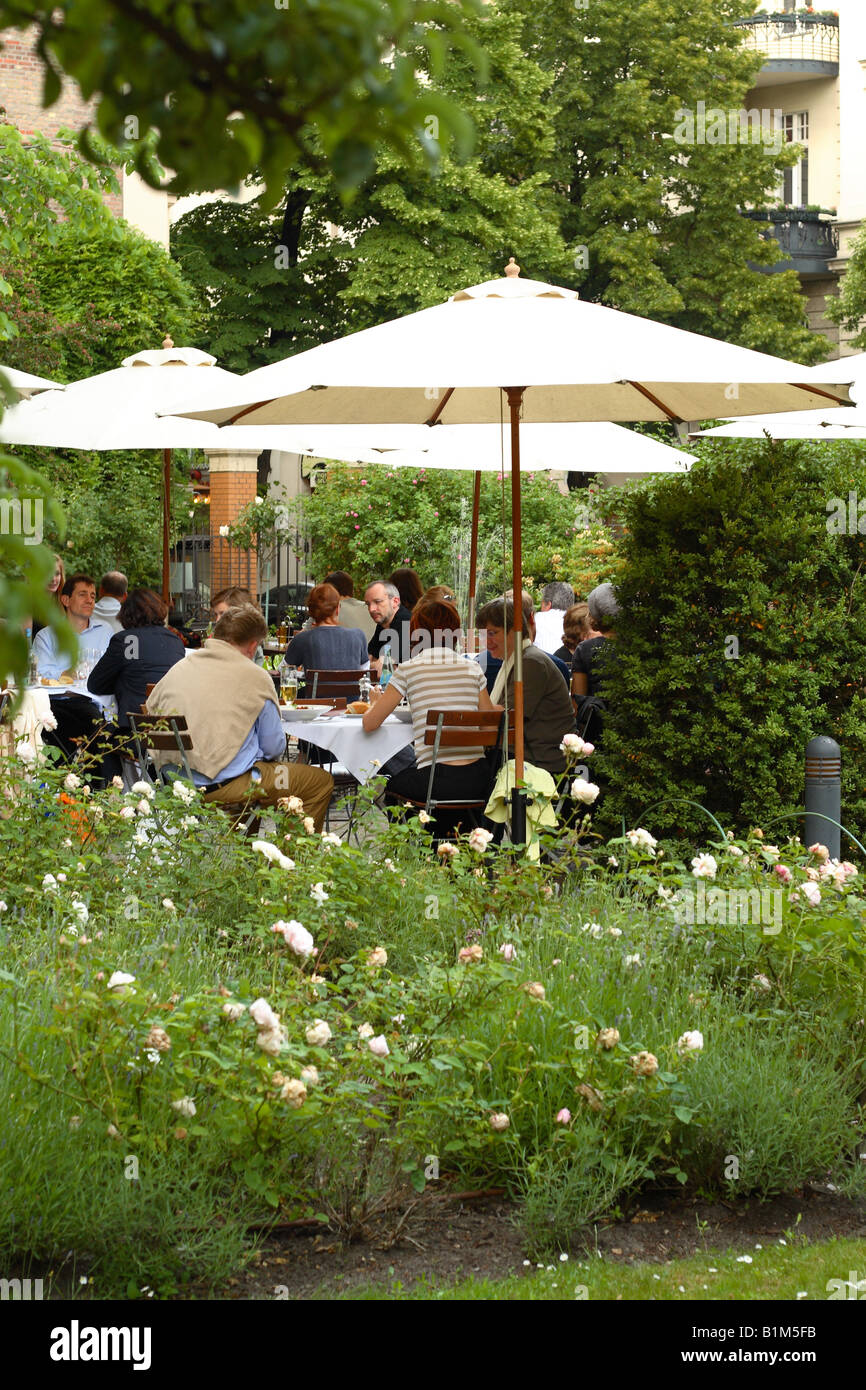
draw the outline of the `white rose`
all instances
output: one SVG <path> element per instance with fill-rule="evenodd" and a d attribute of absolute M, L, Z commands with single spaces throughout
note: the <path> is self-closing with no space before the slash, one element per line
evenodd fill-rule
<path fill-rule="evenodd" d="M 697 1052 L 702 1050 L 704 1045 L 703 1034 L 698 1030 L 686 1031 L 678 1040 L 677 1044 L 677 1048 L 681 1055 L 690 1052 Z"/>
<path fill-rule="evenodd" d="M 236 1021 L 242 1016 L 247 1007 L 241 1003 L 225 1003 L 221 1012 L 231 1021 Z"/>
<path fill-rule="evenodd" d="M 293 861 L 282 853 L 277 846 L 262 840 L 252 841 L 252 849 L 261 854 L 270 862 L 286 870 L 292 870 L 295 866 Z"/>
<path fill-rule="evenodd" d="M 469 848 L 478 853 L 484 853 L 493 839 L 493 833 L 481 827 L 476 827 L 470 833 L 468 840 Z"/>
<path fill-rule="evenodd" d="M 627 968 L 639 968 L 641 964 L 640 956 L 638 952 L 630 955 L 626 955 L 624 959 L 624 963 Z"/>
<path fill-rule="evenodd" d="M 304 817 L 303 824 L 305 832 L 309 835 L 313 835 L 315 832 L 315 825 L 313 817 L 309 816 Z"/>
<path fill-rule="evenodd" d="M 258 1032 L 256 1040 L 258 1047 L 270 1055 L 275 1056 L 279 1054 L 287 1039 L 286 1031 L 279 1025 L 275 1027 L 262 1029 Z"/>
<path fill-rule="evenodd" d="M 154 788 L 150 784 L 143 781 L 137 781 L 132 786 L 130 790 L 131 794 L 142 796 L 152 799 L 155 794 Z"/>
<path fill-rule="evenodd" d="M 715 878 L 717 871 L 717 860 L 710 854 L 705 853 L 693 858 L 691 862 L 693 876 L 697 878 Z"/>
<path fill-rule="evenodd" d="M 320 1079 L 318 1071 L 315 1066 L 310 1065 L 303 1068 L 300 1075 L 300 1079 L 308 1088 L 318 1085 Z"/>
<path fill-rule="evenodd" d="M 43 876 L 42 885 L 43 891 L 47 893 L 56 893 L 58 886 L 58 881 L 53 874 L 48 873 Z"/>
<path fill-rule="evenodd" d="M 195 799 L 197 795 L 197 789 L 194 785 L 178 779 L 172 782 L 172 789 L 173 795 L 185 805 L 190 805 Z"/>
<path fill-rule="evenodd" d="M 69 790 L 74 790 L 81 786 L 81 780 L 75 773 L 69 773 L 64 779 L 64 787 Z"/>
<path fill-rule="evenodd" d="M 134 982 L 136 977 L 134 975 L 120 971 L 114 971 L 107 982 L 107 988 L 111 990 L 124 988 Z"/>
<path fill-rule="evenodd" d="M 307 1098 L 307 1090 L 303 1081 L 292 1078 L 286 1081 L 280 1092 L 280 1098 L 287 1102 L 292 1108 L 300 1108 Z"/>
<path fill-rule="evenodd" d="M 367 959 L 368 966 L 375 968 L 380 968 L 386 966 L 388 959 L 388 955 L 386 950 L 381 947 L 377 947 L 369 952 Z"/>
<path fill-rule="evenodd" d="M 489 1126 L 496 1132 L 504 1132 L 510 1125 L 510 1119 L 507 1114 L 500 1112 L 496 1112 L 489 1115 Z"/>
<path fill-rule="evenodd" d="M 331 1039 L 332 1035 L 330 1027 L 326 1021 L 317 1019 L 312 1026 L 308 1027 L 305 1034 L 307 1043 L 311 1046 L 323 1046 Z"/>
<path fill-rule="evenodd" d="M 359 1026 L 357 1030 L 359 1038 L 364 1039 L 372 1037 L 374 1033 L 374 1029 L 370 1023 L 366 1022 Z"/>
<path fill-rule="evenodd" d="M 389 1047 L 383 1034 L 369 1039 L 368 1046 L 371 1053 L 376 1056 L 383 1058 L 389 1055 Z"/>
<path fill-rule="evenodd" d="M 329 895 L 324 889 L 323 883 L 321 881 L 311 886 L 310 891 L 310 896 L 321 908 L 328 899 Z"/>
<path fill-rule="evenodd" d="M 284 941 L 292 950 L 296 954 L 305 959 L 314 952 L 314 940 L 312 935 L 300 922 L 293 919 L 289 922 L 279 921 L 273 924 L 271 930 L 283 936 Z"/>
<path fill-rule="evenodd" d="M 279 1017 L 264 998 L 261 997 L 255 1000 L 249 1011 L 252 1018 L 260 1030 L 270 1030 L 278 1028 L 280 1024 Z"/>
<path fill-rule="evenodd" d="M 196 1107 L 192 1097 L 183 1097 L 170 1103 L 172 1108 L 180 1115 L 184 1118 L 193 1118 L 196 1113 Z"/>
<path fill-rule="evenodd" d="M 126 805 L 121 808 L 118 815 L 125 820 L 129 820 L 133 819 L 135 815 L 135 811 L 132 806 Z"/>
<path fill-rule="evenodd" d="M 575 800 L 587 805 L 591 804 L 597 799 L 600 789 L 596 784 L 592 783 L 585 779 L 577 777 L 573 780 L 571 786 L 571 795 Z"/>

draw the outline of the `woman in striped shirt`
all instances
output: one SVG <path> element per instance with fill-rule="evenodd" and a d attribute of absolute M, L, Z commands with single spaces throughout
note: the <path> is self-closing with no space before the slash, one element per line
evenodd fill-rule
<path fill-rule="evenodd" d="M 386 688 L 363 718 L 363 727 L 368 733 L 378 728 L 405 696 L 413 722 L 415 763 L 389 778 L 388 794 L 421 802 L 426 801 L 433 747 L 423 742 L 428 709 L 476 711 L 496 709 L 487 692 L 485 677 L 479 665 L 454 651 L 455 639 L 461 627 L 459 614 L 454 604 L 445 600 L 420 600 L 413 612 L 410 626 L 412 649 L 418 653 L 398 666 Z M 433 786 L 434 797 L 453 801 L 485 799 L 491 786 L 491 772 L 482 747 L 439 749 Z M 437 836 L 461 818 L 461 813 L 437 812 Z M 462 819 L 474 824 L 476 819 L 472 813 L 462 813 Z"/>

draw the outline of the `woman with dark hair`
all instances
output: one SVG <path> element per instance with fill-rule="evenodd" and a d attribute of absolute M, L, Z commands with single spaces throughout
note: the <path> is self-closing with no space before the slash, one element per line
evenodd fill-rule
<path fill-rule="evenodd" d="M 588 605 L 584 602 L 578 602 L 565 612 L 563 623 L 563 645 L 553 654 L 571 668 L 576 646 L 581 642 L 599 635 L 594 629 L 589 613 Z"/>
<path fill-rule="evenodd" d="M 387 786 L 389 795 L 426 801 L 433 750 L 424 740 L 428 709 L 477 711 L 496 709 L 488 696 L 484 675 L 477 663 L 467 659 L 455 650 L 462 625 L 455 605 L 441 599 L 418 604 L 411 616 L 412 649 L 422 646 L 417 655 L 398 665 L 388 685 L 362 719 L 365 732 L 375 731 L 405 696 L 412 717 L 414 741 L 415 763 L 391 776 Z M 433 796 L 448 800 L 476 800 L 488 795 L 492 777 L 483 747 L 440 749 L 433 784 Z M 437 836 L 443 833 L 442 821 L 452 826 L 459 815 L 437 811 Z M 463 818 L 474 824 L 477 818 L 464 813 Z"/>
<path fill-rule="evenodd" d="M 102 695 L 114 695 L 118 706 L 118 724 L 121 729 L 129 730 L 128 712 L 138 713 L 146 698 L 147 685 L 158 683 L 170 668 L 185 656 L 182 639 L 166 628 L 167 607 L 159 595 L 148 589 L 137 588 L 130 591 L 120 610 L 119 619 L 123 629 L 111 637 L 107 648 L 89 677 L 88 688 L 91 693 Z"/>
<path fill-rule="evenodd" d="M 575 732 L 575 721 L 567 686 L 550 656 L 532 643 L 530 627 L 525 606 L 522 617 L 522 665 L 524 708 L 524 745 L 526 761 L 558 777 L 566 770 L 566 759 L 560 747 L 564 734 Z M 477 614 L 478 627 L 486 630 L 488 655 L 503 661 L 491 693 L 494 705 L 507 698 L 508 707 L 513 708 L 514 661 L 515 657 L 514 611 L 512 600 L 496 599 L 484 605 Z"/>
<path fill-rule="evenodd" d="M 360 629 L 344 627 L 339 623 L 341 596 L 334 586 L 326 582 L 315 586 L 309 593 L 307 602 L 313 626 L 295 635 L 286 647 L 285 660 L 289 665 L 298 665 L 311 670 L 354 671 L 369 668 L 369 656 L 366 637 Z"/>
<path fill-rule="evenodd" d="M 424 594 L 424 588 L 417 573 L 412 568 L 398 568 L 390 576 L 388 582 L 396 587 L 399 593 L 401 605 L 408 609 L 410 613 Z"/>

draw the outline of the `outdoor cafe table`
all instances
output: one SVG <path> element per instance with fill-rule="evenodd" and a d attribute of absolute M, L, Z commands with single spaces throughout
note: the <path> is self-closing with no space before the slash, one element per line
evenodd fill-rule
<path fill-rule="evenodd" d="M 389 715 L 378 729 L 369 734 L 364 731 L 360 716 L 340 714 L 303 721 L 292 717 L 295 712 L 291 707 L 281 707 L 281 715 L 286 733 L 332 753 L 335 759 L 362 784 L 377 776 L 382 765 L 414 740 L 412 725 L 393 714 Z"/>

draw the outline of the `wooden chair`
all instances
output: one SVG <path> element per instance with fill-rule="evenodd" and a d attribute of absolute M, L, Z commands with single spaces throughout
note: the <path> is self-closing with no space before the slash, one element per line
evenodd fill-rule
<path fill-rule="evenodd" d="M 299 708 L 304 708 L 318 706 L 333 708 L 340 710 L 347 708 L 347 701 L 345 696 L 339 696 L 332 698 L 301 698 L 295 701 L 295 706 Z"/>
<path fill-rule="evenodd" d="M 194 747 L 184 715 L 151 715 L 143 706 L 139 715 L 129 714 L 130 726 L 142 776 L 152 781 L 148 769 L 148 752 L 178 753 L 181 765 L 165 764 L 158 770 L 158 778 L 167 786 L 181 771 L 188 782 L 195 784 L 187 755 Z M 215 803 L 219 809 L 232 818 L 236 826 L 241 826 L 245 834 L 257 832 L 262 818 L 246 799 L 242 801 Z"/>
<path fill-rule="evenodd" d="M 148 752 L 175 753 L 179 756 L 181 770 L 188 781 L 193 782 L 192 772 L 186 755 L 194 746 L 184 715 L 160 715 L 150 714 L 143 705 L 139 714 L 129 713 L 128 717 L 137 759 L 143 777 L 153 781 L 148 769 Z M 168 775 L 171 767 L 165 766 L 158 771 L 158 779 L 166 785 L 170 779 Z"/>
<path fill-rule="evenodd" d="M 425 745 L 434 747 L 430 767 L 426 800 L 421 801 L 400 797 L 424 809 L 429 814 L 438 807 L 449 810 L 483 810 L 489 797 L 470 800 L 449 800 L 433 797 L 433 784 L 440 749 L 493 748 L 501 742 L 502 711 L 456 711 L 429 709 L 427 713 L 424 740 Z"/>
<path fill-rule="evenodd" d="M 329 670 L 308 668 L 305 672 L 302 698 L 335 697 L 343 696 L 348 701 L 358 700 L 360 693 L 360 680 L 365 673 L 364 669 L 352 670 Z"/>

